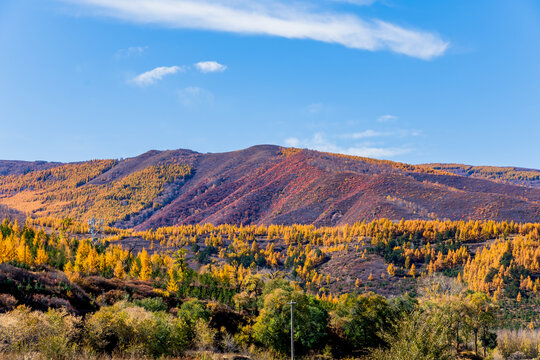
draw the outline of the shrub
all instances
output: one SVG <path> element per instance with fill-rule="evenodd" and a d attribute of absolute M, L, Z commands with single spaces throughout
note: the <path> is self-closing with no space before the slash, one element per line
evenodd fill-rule
<path fill-rule="evenodd" d="M 210 312 L 202 301 L 198 300 L 188 300 L 183 303 L 180 308 L 178 312 L 178 317 L 183 317 L 190 323 L 194 325 L 198 319 L 202 319 L 206 321 L 210 320 Z"/>
<path fill-rule="evenodd" d="M 70 357 L 76 349 L 76 341 L 79 336 L 79 327 L 80 319 L 70 315 L 64 310 L 57 310 L 51 309 L 45 313 L 37 311 L 32 311 L 23 305 L 14 310 L 4 314 L 0 314 L 0 352 L 39 352 L 47 359 L 61 360 Z"/>
<path fill-rule="evenodd" d="M 143 356 L 180 355 L 186 350 L 190 343 L 189 326 L 183 318 L 177 318 L 162 311 L 152 312 L 124 301 L 104 308 L 88 317 L 85 325 L 88 345 L 97 352 L 110 353 L 114 351 L 135 356 Z"/>
<path fill-rule="evenodd" d="M 216 347 L 214 347 L 216 335 L 216 331 L 210 327 L 206 321 L 201 318 L 197 320 L 195 327 L 195 336 L 194 340 L 196 348 L 202 351 L 207 350 L 214 351 Z"/>
<path fill-rule="evenodd" d="M 161 297 L 157 297 L 155 298 L 146 298 L 139 300 L 138 299 L 133 301 L 133 304 L 140 307 L 144 308 L 145 310 L 154 312 L 157 311 L 165 311 L 167 310 L 167 306 Z"/>
<path fill-rule="evenodd" d="M 2 308 L 5 310 L 11 310 L 17 305 L 18 301 L 12 295 L 8 294 L 0 294 L 0 308 Z"/>
<path fill-rule="evenodd" d="M 388 349 L 380 348 L 372 352 L 371 359 L 376 360 L 431 360 L 435 359 L 442 360 L 454 359 L 454 354 L 447 341 L 451 335 L 446 314 L 436 309 L 426 310 L 418 310 L 403 319 L 397 326 L 396 331 L 389 332 L 386 336 L 387 337 Z"/>
<path fill-rule="evenodd" d="M 381 296 L 372 293 L 368 293 L 357 296 L 352 295 L 344 296 L 332 314 L 332 323 L 337 332 L 342 335 L 345 344 L 355 350 L 378 347 L 386 344 L 381 334 L 390 330 L 392 325 L 392 312 L 386 300 Z"/>
<path fill-rule="evenodd" d="M 221 347 L 224 352 L 234 352 L 238 351 L 238 345 L 234 336 L 228 332 L 223 328 L 221 330 Z"/>
<path fill-rule="evenodd" d="M 292 300 L 297 304 L 294 306 L 295 326 L 294 338 L 297 344 L 297 349 L 298 353 L 307 352 L 318 347 L 322 346 L 327 333 L 328 315 L 317 300 L 313 297 L 299 291 L 288 291 L 288 289 L 277 288 L 266 295 L 262 309 L 253 326 L 253 338 L 262 345 L 266 347 L 285 354 L 289 351 L 290 337 L 290 307 L 286 304 Z"/>

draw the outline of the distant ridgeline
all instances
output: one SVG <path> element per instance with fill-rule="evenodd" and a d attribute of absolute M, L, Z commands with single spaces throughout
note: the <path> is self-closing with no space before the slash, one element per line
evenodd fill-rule
<path fill-rule="evenodd" d="M 497 181 L 521 184 L 526 185 L 540 185 L 540 171 L 532 169 L 528 169 L 512 167 L 477 166 L 472 166 L 460 164 L 427 164 L 422 166 L 433 169 L 445 171 L 458 175 L 468 176 L 476 178 L 493 180 Z"/>

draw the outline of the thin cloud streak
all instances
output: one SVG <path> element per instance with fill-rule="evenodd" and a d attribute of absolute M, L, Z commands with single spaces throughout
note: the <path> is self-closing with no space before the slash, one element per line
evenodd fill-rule
<path fill-rule="evenodd" d="M 377 122 L 382 123 L 390 122 L 394 121 L 398 119 L 398 117 L 393 115 L 387 114 L 388 115 L 383 115 L 378 118 L 377 121 Z"/>
<path fill-rule="evenodd" d="M 255 1 L 238 1 L 230 2 L 222 0 L 99 0 L 62 0 L 74 3 L 88 5 L 103 15 L 141 23 L 154 23 L 176 28 L 200 29 L 235 33 L 277 36 L 292 39 L 305 39 L 338 44 L 351 48 L 373 51 L 386 50 L 413 57 L 428 60 L 443 55 L 449 45 L 436 34 L 427 32 L 408 29 L 376 19 L 367 21 L 348 13 L 339 14 L 322 11 L 306 10 L 307 7 L 287 5 L 273 1 L 263 5 Z"/>
<path fill-rule="evenodd" d="M 173 66 L 167 67 L 161 66 L 163 67 L 158 67 L 151 70 L 143 73 L 137 76 L 132 79 L 133 83 L 140 86 L 146 86 L 151 85 L 155 83 L 160 80 L 167 75 L 174 74 L 184 70 L 180 66 Z"/>
<path fill-rule="evenodd" d="M 374 137 L 378 137 L 382 136 L 391 135 L 388 133 L 383 133 L 378 131 L 372 130 L 366 130 L 364 131 L 345 135 L 345 137 L 354 139 L 358 139 Z"/>
<path fill-rule="evenodd" d="M 147 46 L 133 46 L 127 48 L 118 50 L 114 56 L 118 59 L 127 58 L 133 56 L 139 56 L 143 54 L 143 53 L 147 48 Z"/>
<path fill-rule="evenodd" d="M 336 153 L 373 158 L 388 158 L 411 152 L 411 149 L 407 148 L 385 147 L 377 147 L 366 145 L 357 145 L 346 147 L 340 146 L 326 139 L 325 135 L 321 133 L 317 133 L 310 139 L 300 139 L 295 137 L 291 137 L 284 140 L 285 146 L 305 148 L 326 152 Z"/>

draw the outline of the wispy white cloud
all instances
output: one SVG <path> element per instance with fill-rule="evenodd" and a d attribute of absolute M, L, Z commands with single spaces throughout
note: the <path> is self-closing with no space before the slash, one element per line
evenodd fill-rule
<path fill-rule="evenodd" d="M 178 66 L 173 66 L 167 67 L 163 66 L 161 67 L 157 67 L 151 70 L 138 75 L 132 79 L 133 83 L 134 83 L 140 86 L 147 86 L 153 84 L 161 79 L 167 75 L 175 74 L 179 72 L 184 71 L 182 67 Z"/>
<path fill-rule="evenodd" d="M 115 57 L 118 59 L 127 58 L 133 56 L 138 56 L 142 55 L 147 48 L 147 46 L 132 46 L 134 47 L 130 47 L 123 49 L 118 50 L 115 54 Z"/>
<path fill-rule="evenodd" d="M 384 136 L 390 134 L 369 129 L 364 131 L 363 131 L 344 135 L 344 137 L 355 139 L 359 139 L 375 137 Z"/>
<path fill-rule="evenodd" d="M 371 147 L 353 147 L 346 150 L 348 154 L 358 156 L 374 158 L 389 158 L 407 153 L 411 151 L 410 149 L 402 148 L 393 148 Z"/>
<path fill-rule="evenodd" d="M 379 147 L 362 144 L 350 146 L 341 146 L 327 139 L 326 135 L 322 133 L 317 133 L 310 139 L 300 139 L 295 137 L 291 137 L 284 140 L 284 144 L 287 146 L 305 148 L 327 152 L 338 153 L 365 157 L 384 158 L 388 158 L 407 153 L 413 150 L 409 148 L 391 147 Z"/>
<path fill-rule="evenodd" d="M 381 123 L 390 122 L 394 121 L 398 119 L 398 117 L 393 115 L 388 114 L 380 116 L 377 120 L 377 122 Z"/>
<path fill-rule="evenodd" d="M 228 66 L 219 63 L 215 61 L 202 61 L 204 62 L 199 62 L 195 64 L 195 66 L 199 71 L 203 73 L 218 72 L 222 72 L 226 70 Z"/>
<path fill-rule="evenodd" d="M 210 92 L 202 88 L 193 86 L 191 87 L 187 87 L 178 91 L 178 96 L 180 101 L 184 106 L 188 107 L 192 107 L 204 104 L 212 103 L 214 100 L 214 95 Z"/>
<path fill-rule="evenodd" d="M 300 147 L 302 142 L 301 141 L 301 140 L 295 137 L 285 138 L 284 143 L 285 145 L 291 147 Z"/>
<path fill-rule="evenodd" d="M 135 76 L 132 80 L 133 83 L 140 86 L 146 86 L 151 85 L 162 79 L 168 75 L 175 74 L 179 72 L 183 72 L 191 68 L 188 66 L 175 66 L 177 65 L 168 67 L 164 66 L 155 68 L 151 70 Z M 195 66 L 199 71 L 203 73 L 216 72 L 221 72 L 226 70 L 227 66 L 218 63 L 214 61 L 197 62 Z"/>
<path fill-rule="evenodd" d="M 62 0 L 89 6 L 100 14 L 141 23 L 154 23 L 176 28 L 200 29 L 235 33 L 268 35 L 294 39 L 308 39 L 330 43 L 340 44 L 347 47 L 372 51 L 387 50 L 426 60 L 442 55 L 450 45 L 435 33 L 405 28 L 379 19 L 365 20 L 349 13 L 334 13 L 305 4 L 293 5 L 278 2 L 278 0 L 270 0 L 263 2 L 252 0 L 131 0 Z"/>

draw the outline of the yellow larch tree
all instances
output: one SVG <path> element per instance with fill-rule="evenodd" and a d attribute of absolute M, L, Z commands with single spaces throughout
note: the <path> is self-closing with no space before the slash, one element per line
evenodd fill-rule
<path fill-rule="evenodd" d="M 150 258 L 146 250 L 146 249 L 143 248 L 139 255 L 140 262 L 141 264 L 141 268 L 139 274 L 139 279 L 145 281 L 146 281 L 150 280 L 152 273 L 152 265 L 150 261 Z"/>
<path fill-rule="evenodd" d="M 47 254 L 44 248 L 43 247 L 39 247 L 37 251 L 35 263 L 39 265 L 45 265 L 47 264 L 49 259 Z"/>

